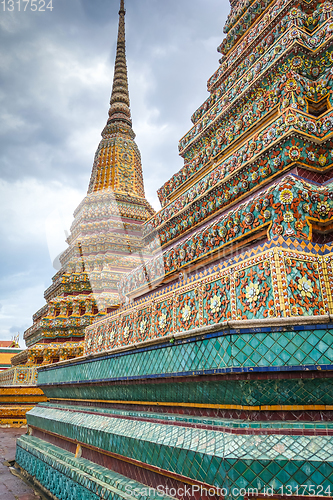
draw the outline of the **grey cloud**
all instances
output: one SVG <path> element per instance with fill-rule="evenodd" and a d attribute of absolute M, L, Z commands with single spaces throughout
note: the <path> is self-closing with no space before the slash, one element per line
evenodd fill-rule
<path fill-rule="evenodd" d="M 53 0 L 54 12 L 35 13 L 25 12 L 10 14 L 1 12 L 0 25 L 0 42 L 2 49 L 0 56 L 0 178 L 13 189 L 19 181 L 25 181 L 28 195 L 30 182 L 37 182 L 41 185 L 36 191 L 36 196 L 43 196 L 42 185 L 52 193 L 52 182 L 57 182 L 64 188 L 71 187 L 84 195 L 87 188 L 94 155 L 107 117 L 108 105 L 111 90 L 119 4 L 119 0 Z M 218 67 L 219 54 L 215 51 L 222 38 L 222 26 L 229 10 L 228 0 L 126 0 L 127 51 L 133 124 L 142 157 L 147 195 L 157 208 L 156 190 L 184 164 L 178 154 L 178 141 L 191 127 L 190 116 L 207 97 L 206 81 Z M 25 223 L 28 229 L 21 233 L 15 226 L 15 220 L 8 222 L 3 212 L 0 222 L 1 253 L 0 278 L 0 300 L 3 306 L 0 317 L 0 337 L 4 338 L 21 325 L 29 326 L 29 317 L 44 303 L 42 289 L 50 285 L 53 272 L 41 224 L 38 235 L 29 229 L 29 219 Z M 50 210 L 46 194 L 45 201 L 40 201 L 40 212 Z M 9 202 L 8 210 L 16 210 L 15 194 Z M 31 228 L 37 224 L 32 213 Z M 12 319 L 14 311 L 23 318 Z M 24 200 L 19 199 L 20 207 L 24 211 Z"/>

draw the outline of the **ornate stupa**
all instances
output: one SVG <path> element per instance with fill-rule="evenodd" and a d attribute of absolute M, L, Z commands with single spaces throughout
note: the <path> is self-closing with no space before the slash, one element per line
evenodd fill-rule
<path fill-rule="evenodd" d="M 332 498 L 333 452 L 333 330 L 332 321 L 333 194 L 332 169 L 333 3 L 315 0 L 232 0 L 223 42 L 218 49 L 222 56 L 219 67 L 208 82 L 209 97 L 192 116 L 193 127 L 178 143 L 185 166 L 158 190 L 163 208 L 144 223 L 145 244 L 153 256 L 122 278 L 119 286 L 123 306 L 86 328 L 85 356 L 38 369 L 38 384 L 50 400 L 37 406 L 28 415 L 28 434 L 18 440 L 16 462 L 59 500 L 74 499 L 77 494 L 90 499 L 156 497 L 156 490 L 166 497 L 183 499 L 234 498 Z"/>
<path fill-rule="evenodd" d="M 34 324 L 23 334 L 28 349 L 13 359 L 14 365 L 40 365 L 54 363 L 60 360 L 70 359 L 83 354 L 85 328 L 95 320 L 118 308 L 120 304 L 119 294 L 117 286 L 121 278 L 145 259 L 142 236 L 142 223 L 155 213 L 145 198 L 140 152 L 135 141 L 135 134 L 132 128 L 125 47 L 125 10 L 123 0 L 120 4 L 117 49 L 108 121 L 102 132 L 102 138 L 96 152 L 87 195 L 75 211 L 70 235 L 67 240 L 69 247 L 60 257 L 61 269 L 53 278 L 53 283 L 45 292 L 46 305 L 33 316 Z"/>

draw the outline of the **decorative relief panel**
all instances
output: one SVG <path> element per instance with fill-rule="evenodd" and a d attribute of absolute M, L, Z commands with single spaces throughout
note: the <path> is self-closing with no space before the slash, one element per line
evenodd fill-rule
<path fill-rule="evenodd" d="M 298 255 L 292 254 L 285 257 L 284 262 L 287 279 L 287 289 L 291 315 L 308 315 L 329 314 L 328 305 L 325 306 L 323 299 L 322 287 L 325 287 L 322 273 L 319 272 L 320 263 L 317 257 L 313 256 L 303 256 L 300 259 Z"/>
<path fill-rule="evenodd" d="M 203 302 L 203 325 L 215 324 L 226 320 L 231 319 L 231 306 L 230 295 L 231 291 L 230 282 L 230 275 L 226 275 L 220 279 L 203 284 L 202 292 Z"/>
<path fill-rule="evenodd" d="M 178 295 L 175 300 L 176 314 L 174 319 L 175 323 L 175 331 L 184 331 L 200 327 L 199 300 L 199 286 L 198 288 L 192 289 L 183 294 Z"/>
<path fill-rule="evenodd" d="M 234 274 L 235 280 L 235 289 L 237 313 L 237 319 L 252 319 L 260 317 L 276 317 L 276 312 L 272 284 L 270 264 L 270 260 L 263 260 L 258 264 L 247 267 L 243 266 Z"/>
<path fill-rule="evenodd" d="M 331 263 L 332 245 L 312 245 L 311 243 L 299 245 L 296 239 L 285 240 L 281 238 L 252 250 L 252 257 L 246 258 L 249 252 L 224 263 L 206 270 L 184 282 L 180 282 L 153 293 L 128 306 L 86 329 L 86 353 L 95 352 L 122 346 L 215 324 L 230 320 L 239 320 L 280 317 L 321 315 L 333 313 L 333 306 L 329 289 L 333 281 Z M 319 247 L 326 256 L 317 255 Z"/>
<path fill-rule="evenodd" d="M 173 332 L 173 298 L 171 295 L 164 300 L 155 303 L 155 308 L 153 317 L 154 327 L 154 337 L 162 337 L 169 334 Z"/>

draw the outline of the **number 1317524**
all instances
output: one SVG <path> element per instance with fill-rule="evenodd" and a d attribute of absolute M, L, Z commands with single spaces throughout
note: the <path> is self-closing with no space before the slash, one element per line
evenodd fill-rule
<path fill-rule="evenodd" d="M 34 11 L 53 11 L 53 5 L 52 0 L 1 0 L 1 4 L 3 7 L 3 11 L 10 11 L 8 12 L 17 11 L 29 11 L 27 10 Z"/>

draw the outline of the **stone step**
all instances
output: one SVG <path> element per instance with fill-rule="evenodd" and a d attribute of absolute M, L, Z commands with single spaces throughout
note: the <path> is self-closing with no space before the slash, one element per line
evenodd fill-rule
<path fill-rule="evenodd" d="M 158 491 L 83 458 L 76 458 L 74 454 L 33 436 L 25 435 L 18 439 L 17 443 L 16 460 L 17 464 L 60 500 L 96 500 L 100 499 L 111 500 L 138 500 L 147 500 L 153 498 L 164 500 L 174 500 L 170 497 L 161 495 Z"/>

